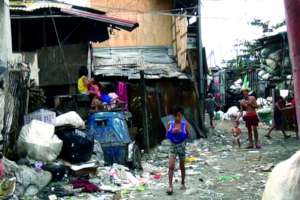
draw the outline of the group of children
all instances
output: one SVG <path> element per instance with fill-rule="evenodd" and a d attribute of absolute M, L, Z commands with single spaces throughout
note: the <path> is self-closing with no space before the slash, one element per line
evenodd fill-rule
<path fill-rule="evenodd" d="M 103 88 L 101 84 L 97 82 L 93 79 L 89 79 L 88 76 L 88 71 L 86 67 L 82 66 L 79 71 L 79 77 L 77 82 L 78 92 L 83 95 L 89 95 L 91 98 L 91 109 L 94 111 L 98 111 L 102 109 L 108 109 L 114 107 L 112 106 L 118 103 L 122 103 L 119 99 L 118 95 L 115 93 L 110 93 L 108 94 L 103 91 Z"/>

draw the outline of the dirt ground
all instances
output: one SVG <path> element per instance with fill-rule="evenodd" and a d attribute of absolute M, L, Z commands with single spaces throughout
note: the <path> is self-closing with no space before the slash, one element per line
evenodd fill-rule
<path fill-rule="evenodd" d="M 155 150 L 146 158 L 148 163 L 161 168 L 161 178 L 153 181 L 147 184 L 145 191 L 132 193 L 127 199 L 151 200 L 155 199 L 174 200 L 181 200 L 185 199 L 194 200 L 257 200 L 261 199 L 266 181 L 270 172 L 269 168 L 279 162 L 288 158 L 300 148 L 300 142 L 294 138 L 294 132 L 287 132 L 293 136 L 285 141 L 281 132 L 274 131 L 272 135 L 273 139 L 269 140 L 264 137 L 267 130 L 264 126 L 259 126 L 259 133 L 262 145 L 262 149 L 258 150 L 254 149 L 251 150 L 245 149 L 247 142 L 247 134 L 243 124 L 241 124 L 242 132 L 242 149 L 232 145 L 232 139 L 230 131 L 232 123 L 228 121 L 217 121 L 217 126 L 215 130 L 210 130 L 209 137 L 192 143 L 187 146 L 187 155 L 192 157 L 191 161 L 187 163 L 187 176 L 186 180 L 187 190 L 180 190 L 180 172 L 176 173 L 175 177 L 174 194 L 171 196 L 166 195 L 167 183 L 167 160 L 166 156 L 161 156 L 159 151 Z"/>

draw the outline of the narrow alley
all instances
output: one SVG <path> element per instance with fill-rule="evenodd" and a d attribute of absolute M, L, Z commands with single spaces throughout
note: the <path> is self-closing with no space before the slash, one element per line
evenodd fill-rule
<path fill-rule="evenodd" d="M 197 200 L 260 200 L 269 174 L 275 165 L 280 162 L 287 159 L 297 151 L 299 150 L 300 142 L 294 138 L 283 140 L 282 134 L 278 132 L 274 133 L 274 137 L 271 141 L 263 137 L 267 130 L 264 128 L 259 128 L 259 133 L 262 140 L 262 150 L 250 149 L 252 150 L 244 149 L 247 143 L 246 138 L 246 130 L 242 129 L 242 148 L 240 149 L 236 146 L 232 147 L 232 137 L 230 131 L 231 125 L 231 121 L 218 121 L 217 126 L 215 130 L 210 130 L 209 138 L 195 141 L 188 145 L 187 155 L 187 191 L 180 190 L 180 174 L 179 169 L 176 175 L 176 182 L 173 196 L 166 195 L 167 183 L 167 146 L 162 145 L 157 148 L 146 159 L 144 170 L 152 174 L 160 173 L 163 176 L 159 179 L 148 184 L 144 192 L 135 192 L 134 195 L 129 195 L 129 199 L 134 199 L 136 198 L 145 200 L 156 199 L 173 199 L 180 200 L 184 199 Z"/>
<path fill-rule="evenodd" d="M 300 200 L 300 23 L 300 0 L 86 0 L 0 0 L 0 200 Z"/>

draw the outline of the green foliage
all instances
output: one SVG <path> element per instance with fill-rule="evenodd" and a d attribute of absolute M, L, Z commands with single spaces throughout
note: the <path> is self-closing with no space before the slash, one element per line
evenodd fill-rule
<path fill-rule="evenodd" d="M 237 54 L 236 58 L 231 60 L 225 61 L 224 62 L 227 68 L 233 69 L 237 69 L 242 71 L 250 67 L 252 68 L 256 68 L 260 67 L 260 54 L 261 46 L 255 41 L 243 40 L 245 41 L 239 41 L 233 46 L 237 49 Z M 281 27 L 285 26 L 285 21 L 272 25 L 271 26 L 270 21 L 264 21 L 260 19 L 255 19 L 249 23 L 251 24 L 249 25 L 256 27 L 260 27 L 262 30 L 262 34 L 264 35 L 267 33 L 273 32 L 274 31 Z"/>
<path fill-rule="evenodd" d="M 285 21 L 278 23 L 277 23 L 273 25 L 270 24 L 270 21 L 262 21 L 261 19 L 257 19 L 255 18 L 254 20 L 250 22 L 250 26 L 251 25 L 255 27 L 259 27 L 263 30 L 262 31 L 263 34 L 268 33 L 274 32 L 276 30 L 286 25 L 286 22 Z"/>

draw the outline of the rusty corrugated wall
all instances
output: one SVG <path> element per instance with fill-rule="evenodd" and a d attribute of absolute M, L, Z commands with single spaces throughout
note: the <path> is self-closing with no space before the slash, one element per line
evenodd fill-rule
<path fill-rule="evenodd" d="M 23 124 L 23 116 L 25 113 L 26 97 L 26 90 L 27 76 L 25 72 L 18 70 L 11 70 L 13 71 L 8 71 L 2 74 L 2 79 L 4 83 L 1 91 L 5 98 L 1 100 L 4 102 L 3 113 L 3 127 L 1 132 L 3 137 L 3 151 L 6 156 L 12 156 L 14 152 L 14 146 L 19 135 L 19 131 L 20 131 Z"/>

